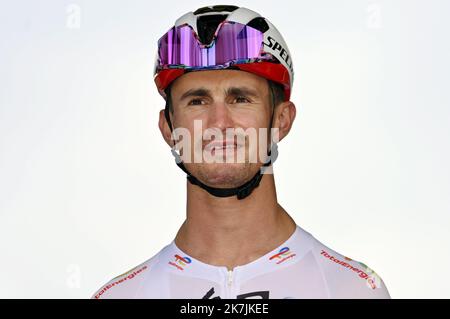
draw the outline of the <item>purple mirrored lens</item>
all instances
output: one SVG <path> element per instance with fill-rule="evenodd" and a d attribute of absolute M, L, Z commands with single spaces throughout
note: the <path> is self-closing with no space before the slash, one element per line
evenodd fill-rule
<path fill-rule="evenodd" d="M 221 26 L 217 36 L 216 40 L 212 46 L 207 48 L 202 48 L 194 34 L 192 29 L 188 26 L 174 27 L 159 40 L 159 56 L 161 65 L 183 65 L 189 67 L 203 67 L 219 65 L 223 64 L 232 60 L 249 59 L 259 57 L 262 46 L 263 38 L 263 33 L 253 28 L 237 23 L 226 23 Z"/>

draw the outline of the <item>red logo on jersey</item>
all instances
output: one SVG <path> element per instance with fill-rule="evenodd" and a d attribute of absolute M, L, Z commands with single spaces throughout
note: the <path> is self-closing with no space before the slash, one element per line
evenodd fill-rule
<path fill-rule="evenodd" d="M 292 258 L 297 255 L 296 254 L 290 251 L 289 247 L 284 247 L 280 249 L 279 252 L 269 258 L 269 260 L 277 260 L 276 264 L 279 264 L 287 260 L 288 259 Z"/>
<path fill-rule="evenodd" d="M 128 272 L 125 273 L 114 278 L 112 283 L 108 284 L 101 289 L 95 296 L 96 299 L 99 299 L 101 295 L 107 291 L 108 290 L 117 285 L 118 285 L 127 280 L 131 280 L 136 276 L 147 269 L 147 265 L 144 265 L 144 266 L 137 270 L 135 270 L 136 268 L 133 269 Z M 116 280 L 114 280 L 120 277 L 124 277 L 122 279 Z"/>
<path fill-rule="evenodd" d="M 177 254 L 174 255 L 175 259 L 174 261 L 169 261 L 168 265 L 169 264 L 177 268 L 178 269 L 183 271 L 185 266 L 188 264 L 189 264 L 193 261 L 188 257 L 187 256 L 183 257 Z"/>
<path fill-rule="evenodd" d="M 356 262 L 363 266 L 364 270 L 364 271 L 358 268 L 354 267 L 348 263 L 340 260 L 335 257 L 330 255 L 326 251 L 322 250 L 321 255 L 333 262 L 351 270 L 352 271 L 358 274 L 359 277 L 366 280 L 369 287 L 373 289 L 377 288 L 376 279 L 377 281 L 377 274 L 363 263 L 355 261 Z M 343 258 L 348 261 L 353 261 L 351 258 L 345 257 Z"/>

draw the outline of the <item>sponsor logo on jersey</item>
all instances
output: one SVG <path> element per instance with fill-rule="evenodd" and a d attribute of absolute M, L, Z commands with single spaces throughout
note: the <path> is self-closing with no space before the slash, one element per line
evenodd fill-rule
<path fill-rule="evenodd" d="M 359 277 L 365 280 L 367 284 L 371 289 L 375 289 L 379 287 L 379 283 L 381 280 L 377 274 L 371 269 L 363 263 L 355 261 L 357 263 L 361 265 L 363 269 L 357 268 L 344 261 L 338 259 L 330 254 L 324 250 L 322 250 L 321 253 L 322 256 L 352 271 L 358 274 Z M 351 258 L 345 257 L 343 258 L 347 261 L 353 261 Z"/>
<path fill-rule="evenodd" d="M 365 271 L 368 275 L 367 282 L 367 286 L 371 288 L 371 289 L 375 289 L 381 286 L 381 279 L 376 272 L 363 263 L 362 262 L 358 262 L 364 269 Z"/>
<path fill-rule="evenodd" d="M 264 291 L 256 291 L 237 295 L 235 299 L 269 299 L 270 292 L 271 291 L 268 290 Z M 223 299 L 219 296 L 214 296 L 215 292 L 215 290 L 213 286 L 202 298 L 203 299 Z"/>
<path fill-rule="evenodd" d="M 276 264 L 280 264 L 285 261 L 296 256 L 295 252 L 294 254 L 287 246 L 282 248 L 277 253 L 269 258 L 269 260 L 276 260 Z"/>
<path fill-rule="evenodd" d="M 191 263 L 192 261 L 189 257 L 185 256 L 183 257 L 177 254 L 175 254 L 174 257 L 174 261 L 169 261 L 168 265 L 169 264 L 173 266 L 182 271 L 183 271 L 186 266 L 187 265 Z"/>
<path fill-rule="evenodd" d="M 102 294 L 113 287 L 122 283 L 127 280 L 131 280 L 136 276 L 147 269 L 147 265 L 145 265 L 136 271 L 135 268 L 121 275 L 114 278 L 112 283 L 105 285 L 95 296 L 96 299 L 99 299 Z M 116 280 L 117 279 L 121 277 L 123 277 L 122 279 Z"/>
<path fill-rule="evenodd" d="M 378 287 L 376 281 L 377 283 L 377 278 L 373 276 L 370 276 L 367 280 L 367 285 L 372 289 L 376 289 Z"/>

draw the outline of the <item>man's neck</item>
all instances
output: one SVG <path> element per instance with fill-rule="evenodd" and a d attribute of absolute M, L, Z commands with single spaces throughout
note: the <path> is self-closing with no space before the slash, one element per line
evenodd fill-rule
<path fill-rule="evenodd" d="M 187 210 L 187 218 L 176 235 L 175 242 L 178 247 L 191 256 L 207 264 L 218 266 L 226 266 L 229 270 L 239 265 L 244 265 L 255 260 L 274 249 L 288 239 L 295 229 L 296 225 L 294 221 L 288 214 L 277 202 L 273 174 L 265 174 L 262 179 L 260 185 L 246 198 L 239 200 L 235 197 L 218 198 L 206 193 L 203 189 L 188 183 Z"/>

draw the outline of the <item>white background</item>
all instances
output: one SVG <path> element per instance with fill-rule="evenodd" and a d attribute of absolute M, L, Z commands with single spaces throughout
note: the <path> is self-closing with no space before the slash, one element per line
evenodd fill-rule
<path fill-rule="evenodd" d="M 0 1 L 0 297 L 47 298 L 88 298 L 104 283 L 151 257 L 172 240 L 185 217 L 185 176 L 174 163 L 168 147 L 162 140 L 157 125 L 158 112 L 164 105 L 151 79 L 157 39 L 184 13 L 215 2 L 197 1 Z M 394 298 L 450 297 L 446 272 L 450 267 L 450 199 L 449 145 L 450 127 L 449 59 L 450 1 L 368 0 L 270 1 L 256 0 L 230 3 L 250 8 L 270 19 L 283 35 L 290 49 L 296 71 L 292 99 L 299 109 L 291 134 L 279 144 L 280 156 L 274 166 L 279 202 L 303 228 L 334 250 L 367 264 L 381 275 Z"/>

